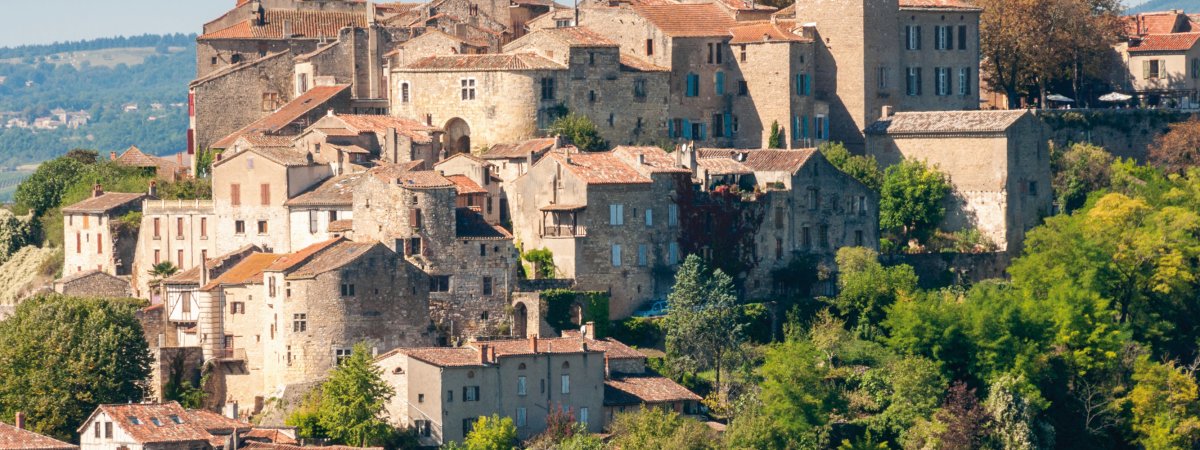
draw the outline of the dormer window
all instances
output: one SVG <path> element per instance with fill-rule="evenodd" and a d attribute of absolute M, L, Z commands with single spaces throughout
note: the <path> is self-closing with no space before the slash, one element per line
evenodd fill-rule
<path fill-rule="evenodd" d="M 127 416 L 128 420 L 131 424 L 136 425 L 141 425 L 141 421 L 136 417 L 132 416 Z"/>
<path fill-rule="evenodd" d="M 161 428 L 162 424 L 161 421 L 157 418 L 155 417 L 151 417 L 150 420 L 155 426 L 160 426 Z"/>
<path fill-rule="evenodd" d="M 175 415 L 168 415 L 169 419 L 173 422 L 177 424 L 181 424 L 183 423 L 179 416 Z"/>

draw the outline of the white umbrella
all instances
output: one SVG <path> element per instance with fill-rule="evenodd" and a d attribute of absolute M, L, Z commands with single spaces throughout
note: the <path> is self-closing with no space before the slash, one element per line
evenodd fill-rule
<path fill-rule="evenodd" d="M 1133 98 L 1131 96 L 1117 92 L 1113 92 L 1099 97 L 1099 100 L 1106 102 L 1124 102 Z"/>
<path fill-rule="evenodd" d="M 1073 99 L 1057 94 L 1053 94 L 1045 97 L 1050 101 L 1069 103 L 1073 103 L 1074 101 Z"/>

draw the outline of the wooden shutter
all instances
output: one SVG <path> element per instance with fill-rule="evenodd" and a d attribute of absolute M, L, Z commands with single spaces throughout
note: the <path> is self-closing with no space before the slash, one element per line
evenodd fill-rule
<path fill-rule="evenodd" d="M 1150 79 L 1151 69 L 1151 62 L 1150 60 L 1146 60 L 1144 61 L 1143 62 L 1143 79 Z"/>
<path fill-rule="evenodd" d="M 240 206 L 240 185 L 236 183 L 230 185 L 230 201 L 233 206 Z"/>
<path fill-rule="evenodd" d="M 264 207 L 270 205 L 270 184 L 261 184 L 260 187 L 261 203 Z"/>

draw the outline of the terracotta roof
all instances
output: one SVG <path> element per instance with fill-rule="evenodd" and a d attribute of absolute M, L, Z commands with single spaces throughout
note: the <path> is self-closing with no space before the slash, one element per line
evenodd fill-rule
<path fill-rule="evenodd" d="M 528 140 L 514 144 L 499 144 L 494 146 L 481 156 L 485 159 L 506 159 L 525 158 L 532 153 L 536 154 L 548 151 L 554 146 L 555 138 L 539 138 Z"/>
<path fill-rule="evenodd" d="M 489 162 L 484 159 L 469 153 L 458 153 L 454 155 L 440 161 L 434 164 L 435 168 L 442 165 L 459 158 L 468 159 L 475 163 L 477 163 L 482 166 L 493 166 L 493 164 Z"/>
<path fill-rule="evenodd" d="M 379 244 L 375 243 L 363 243 L 341 240 L 335 244 L 327 247 L 316 253 L 302 264 L 294 268 L 292 272 L 287 275 L 286 279 L 297 279 L 312 278 L 324 273 L 339 269 L 353 262 Z"/>
<path fill-rule="evenodd" d="M 588 352 L 604 352 L 609 359 L 642 359 L 644 356 L 620 342 L 610 339 L 601 340 L 587 339 L 577 335 L 554 338 L 538 339 L 538 353 L 583 353 L 583 346 L 586 342 Z M 471 345 L 485 344 L 494 349 L 497 357 L 517 355 L 533 355 L 530 339 L 510 339 L 475 343 Z"/>
<path fill-rule="evenodd" d="M 740 25 L 731 28 L 729 33 L 733 36 L 729 44 L 755 43 L 784 41 L 805 42 L 812 42 L 812 39 L 805 37 L 799 25 L 792 21 L 760 21 L 758 22 L 744 22 Z"/>
<path fill-rule="evenodd" d="M 316 86 L 283 106 L 273 113 L 254 122 L 212 144 L 211 147 L 222 149 L 231 147 L 240 136 L 247 135 L 261 135 L 274 133 L 284 128 L 320 107 L 344 91 L 349 89 L 351 85 L 334 85 L 330 86 Z"/>
<path fill-rule="evenodd" d="M 1127 35 L 1134 36 L 1152 34 L 1169 34 L 1193 31 L 1192 20 L 1181 11 L 1160 11 L 1143 13 L 1125 17 Z"/>
<path fill-rule="evenodd" d="M 767 5 L 760 1 L 748 0 L 721 0 L 724 4 L 732 9 L 742 11 L 763 11 L 772 12 L 778 10 L 778 8 Z"/>
<path fill-rule="evenodd" d="M 909 112 L 897 113 L 890 118 L 882 119 L 868 126 L 866 130 L 867 134 L 934 134 L 957 133 L 999 133 L 1005 131 L 1023 117 L 1030 113 L 1025 110 L 1001 110 L 999 111 L 951 111 L 929 112 Z"/>
<path fill-rule="evenodd" d="M 328 226 L 328 232 L 335 233 L 351 231 L 353 230 L 353 219 L 345 219 L 343 220 L 338 220 L 330 222 Z"/>
<path fill-rule="evenodd" d="M 354 131 L 360 133 L 372 132 L 381 134 L 392 128 L 396 129 L 398 133 L 403 134 L 415 142 L 424 144 L 432 142 L 432 136 L 429 132 L 440 131 L 440 128 L 427 125 L 411 119 L 387 115 L 371 115 L 341 114 L 336 116 L 341 119 Z"/>
<path fill-rule="evenodd" d="M 211 433 L 215 433 L 226 434 L 231 433 L 235 430 L 248 430 L 252 428 L 252 424 L 227 417 L 221 414 L 207 410 L 187 410 L 188 415 L 191 416 L 192 422 L 198 425 Z"/>
<path fill-rule="evenodd" d="M 259 251 L 258 247 L 254 245 L 246 245 L 234 251 L 208 260 L 206 266 L 210 272 L 227 270 L 237 263 L 254 253 Z M 198 284 L 200 280 L 200 269 L 198 265 L 163 280 L 165 284 Z M 229 263 L 229 267 L 224 266 Z"/>
<path fill-rule="evenodd" d="M 572 47 L 595 47 L 599 46 L 612 47 L 618 46 L 617 43 L 598 33 L 587 27 L 581 26 L 574 27 L 564 27 L 543 29 L 529 33 L 530 39 L 543 39 L 548 38 L 558 40 L 567 44 Z"/>
<path fill-rule="evenodd" d="M 384 450 L 383 447 L 353 447 L 336 445 L 326 446 L 302 446 L 277 443 L 249 442 L 241 450 Z"/>
<path fill-rule="evenodd" d="M 605 381 L 604 398 L 604 406 L 615 406 L 690 401 L 701 401 L 701 397 L 675 382 L 667 378 L 659 376 L 625 376 L 621 377 L 613 377 Z"/>
<path fill-rule="evenodd" d="M 131 146 L 114 161 L 121 165 L 136 167 L 158 167 L 159 163 L 152 156 L 147 155 L 135 146 Z"/>
<path fill-rule="evenodd" d="M 456 208 L 456 237 L 463 238 L 470 238 L 474 240 L 509 240 L 513 237 L 507 230 L 497 225 L 489 224 L 481 213 L 470 208 Z"/>
<path fill-rule="evenodd" d="M 40 434 L 0 422 L 0 450 L 74 450 L 79 447 Z"/>
<path fill-rule="evenodd" d="M 697 165 L 702 171 L 706 171 L 711 175 L 719 176 L 726 175 L 743 175 L 754 174 L 752 170 L 739 162 L 731 158 L 701 158 L 697 160 Z"/>
<path fill-rule="evenodd" d="M 265 11 L 265 25 L 259 25 L 251 18 L 223 29 L 204 34 L 197 39 L 201 40 L 222 39 L 286 39 L 300 37 L 308 38 L 337 37 L 341 29 L 348 26 L 363 27 L 367 25 L 366 14 L 344 12 L 305 10 L 270 9 Z M 290 35 L 284 35 L 285 22 L 290 28 Z"/>
<path fill-rule="evenodd" d="M 581 179 L 584 183 L 598 185 L 621 184 L 648 184 L 652 182 L 648 177 L 644 176 L 617 157 L 612 152 L 594 153 L 573 153 L 568 156 L 561 152 L 550 152 L 542 161 L 552 160 L 562 165 L 565 169 Z"/>
<path fill-rule="evenodd" d="M 136 193 L 121 193 L 112 192 L 106 193 L 86 199 L 62 209 L 63 213 L 106 213 L 112 210 L 134 202 L 139 202 L 148 196 L 146 194 Z"/>
<path fill-rule="evenodd" d="M 365 174 L 360 172 L 330 178 L 301 194 L 285 202 L 285 206 L 353 206 L 353 192 L 363 178 Z"/>
<path fill-rule="evenodd" d="M 253 153 L 264 157 L 271 161 L 286 167 L 306 166 L 313 163 L 309 158 L 308 153 L 291 147 L 281 147 L 253 146 L 236 154 L 225 157 L 214 163 L 214 166 L 219 166 L 245 153 Z"/>
<path fill-rule="evenodd" d="M 325 249 L 345 240 L 341 238 L 337 238 L 322 242 L 313 244 L 298 251 L 284 255 L 264 270 L 268 272 L 278 272 L 290 270 L 298 265 L 302 264 L 314 255 Z"/>
<path fill-rule="evenodd" d="M 290 445 L 296 445 L 300 442 L 278 429 L 254 428 L 242 435 L 242 438 L 249 441 L 262 440 L 266 440 L 272 443 Z"/>
<path fill-rule="evenodd" d="M 634 10 L 668 36 L 675 37 L 724 37 L 729 35 L 730 28 L 736 25 L 736 21 L 715 4 L 705 3 L 701 4 L 672 4 L 650 5 L 646 4 L 634 5 Z"/>
<path fill-rule="evenodd" d="M 795 3 L 788 3 L 788 6 L 775 12 L 773 15 L 774 17 L 783 18 L 795 18 Z"/>
<path fill-rule="evenodd" d="M 221 286 L 253 284 L 261 284 L 263 280 L 262 275 L 265 269 L 269 267 L 281 258 L 281 255 L 266 253 L 256 253 L 247 257 L 206 285 L 201 289 L 206 291 L 215 289 Z"/>
<path fill-rule="evenodd" d="M 464 175 L 449 175 L 445 177 L 453 182 L 457 191 L 458 195 L 482 194 L 486 194 L 488 191 L 480 186 L 468 177 Z"/>
<path fill-rule="evenodd" d="M 649 146 L 617 146 L 612 152 L 626 163 L 632 166 L 637 170 L 643 170 L 649 173 L 690 173 L 690 170 L 681 167 L 676 163 L 675 158 L 659 147 Z M 640 166 L 637 165 L 639 155 L 644 156 L 644 164 Z"/>
<path fill-rule="evenodd" d="M 100 405 L 92 416 L 102 411 L 134 441 L 138 444 L 201 441 L 210 443 L 214 436 L 193 420 L 190 414 L 175 402 L 157 404 L 124 404 Z M 79 429 L 80 433 L 90 425 L 92 421 L 90 416 Z"/>
<path fill-rule="evenodd" d="M 963 10 L 982 11 L 982 9 L 974 5 L 968 1 L 960 0 L 899 0 L 899 7 L 902 9 L 946 9 Z"/>
<path fill-rule="evenodd" d="M 576 204 L 551 204 L 539 208 L 539 211 L 552 212 L 563 212 L 578 211 L 586 209 L 586 205 Z"/>
<path fill-rule="evenodd" d="M 402 71 L 510 71 L 533 70 L 564 70 L 565 66 L 533 53 L 518 53 L 514 54 L 451 55 L 447 56 L 431 56 L 417 60 L 398 69 Z"/>
<path fill-rule="evenodd" d="M 650 62 L 628 54 L 622 53 L 620 56 L 620 61 L 621 69 L 627 72 L 667 72 L 671 69 L 656 65 Z"/>
<path fill-rule="evenodd" d="M 698 156 L 703 159 L 708 158 L 744 158 L 743 165 L 756 172 L 788 172 L 793 173 L 798 170 L 816 153 L 816 149 L 797 149 L 793 150 L 767 149 L 741 150 L 735 149 L 699 149 Z"/>
<path fill-rule="evenodd" d="M 1147 52 L 1181 52 L 1190 50 L 1196 46 L 1197 40 L 1200 40 L 1200 33 L 1179 33 L 1175 34 L 1151 35 L 1143 36 L 1137 45 L 1131 44 L 1127 51 L 1130 53 Z"/>
<path fill-rule="evenodd" d="M 79 272 L 70 276 L 55 280 L 56 283 L 67 283 L 90 277 L 97 276 L 101 278 L 115 279 L 127 282 L 130 280 L 104 272 L 98 269 L 92 269 Z"/>
<path fill-rule="evenodd" d="M 455 348 L 412 348 L 396 349 L 397 353 L 404 354 L 411 358 L 439 367 L 453 367 L 482 366 L 480 355 L 478 350 L 465 347 L 459 347 Z"/>

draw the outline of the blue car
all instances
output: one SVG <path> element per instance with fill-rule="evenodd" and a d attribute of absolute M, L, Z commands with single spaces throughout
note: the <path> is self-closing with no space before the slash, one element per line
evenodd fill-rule
<path fill-rule="evenodd" d="M 656 301 L 650 304 L 649 308 L 637 311 L 633 315 L 637 317 L 645 318 L 662 316 L 666 314 L 668 310 L 668 305 L 666 301 Z"/>

